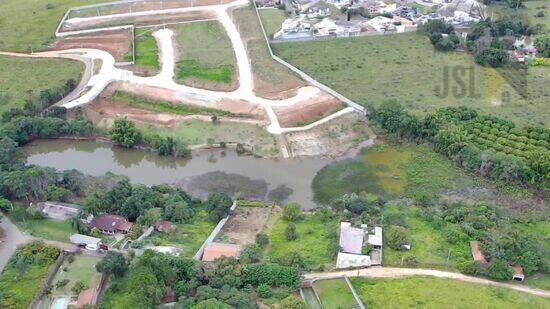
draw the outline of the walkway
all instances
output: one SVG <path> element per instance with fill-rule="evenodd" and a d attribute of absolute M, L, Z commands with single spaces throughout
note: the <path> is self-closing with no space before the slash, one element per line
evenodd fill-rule
<path fill-rule="evenodd" d="M 304 275 L 304 278 L 309 280 L 314 279 L 327 279 L 345 276 L 350 277 L 362 277 L 385 278 L 393 278 L 407 276 L 413 276 L 417 275 L 422 276 L 431 276 L 441 278 L 446 278 L 481 284 L 508 288 L 522 292 L 544 297 L 550 297 L 550 291 L 542 290 L 521 285 L 516 285 L 507 283 L 497 282 L 485 279 L 465 275 L 458 273 L 427 269 L 394 268 L 390 267 L 373 267 L 356 270 L 352 270 L 324 273 L 309 273 Z"/>

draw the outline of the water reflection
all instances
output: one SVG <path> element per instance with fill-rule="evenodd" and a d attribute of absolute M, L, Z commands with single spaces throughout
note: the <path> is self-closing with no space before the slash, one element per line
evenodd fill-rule
<path fill-rule="evenodd" d="M 49 166 L 62 170 L 74 168 L 86 174 L 101 176 L 108 172 L 128 176 L 132 182 L 150 185 L 165 183 L 179 183 L 187 190 L 199 196 L 206 196 L 210 191 L 223 190 L 235 194 L 239 193 L 247 197 L 265 199 L 269 197 L 299 202 L 306 210 L 315 207 L 312 198 L 311 182 L 317 171 L 330 161 L 316 158 L 304 158 L 288 160 L 270 160 L 238 155 L 232 150 L 207 150 L 194 153 L 192 159 L 162 157 L 148 151 L 132 150 L 112 146 L 104 143 L 85 141 L 51 140 L 44 140 L 34 142 L 25 147 L 28 157 L 28 164 Z"/>

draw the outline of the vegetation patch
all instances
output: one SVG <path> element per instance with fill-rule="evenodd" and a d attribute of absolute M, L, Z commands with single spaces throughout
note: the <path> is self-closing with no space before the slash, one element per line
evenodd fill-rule
<path fill-rule="evenodd" d="M 160 68 L 159 59 L 159 52 L 156 40 L 152 34 L 156 29 L 154 28 L 136 28 L 135 31 L 135 37 L 134 41 L 135 47 L 135 65 L 151 69 L 156 72 Z M 131 61 L 131 59 L 126 59 L 126 61 Z"/>
<path fill-rule="evenodd" d="M 79 286 L 87 288 L 95 288 L 98 286 L 101 276 L 96 270 L 95 266 L 100 260 L 100 258 L 86 255 L 75 255 L 66 257 L 63 263 L 52 281 L 53 289 L 52 294 L 57 295 L 70 295 L 72 290 Z M 79 283 L 80 281 L 83 285 Z"/>
<path fill-rule="evenodd" d="M 347 283 L 342 277 L 338 279 L 329 279 L 316 281 L 314 284 L 314 289 L 318 294 L 322 304 L 326 308 L 356 308 L 358 305 L 353 294 L 350 289 Z"/>
<path fill-rule="evenodd" d="M 543 308 L 550 306 L 550 299 L 523 293 L 505 288 L 487 286 L 478 284 L 449 279 L 444 279 L 429 277 L 406 277 L 408 278 L 389 279 L 351 278 L 352 283 L 366 306 L 378 308 L 389 307 L 397 308 L 414 307 L 443 308 L 459 305 L 463 307 L 484 307 L 515 308 L 520 307 Z"/>
<path fill-rule="evenodd" d="M 185 79 L 189 77 L 193 77 L 207 80 L 217 82 L 221 82 L 228 83 L 232 81 L 234 73 L 233 66 L 227 65 L 220 66 L 216 67 L 207 67 L 200 64 L 195 60 L 184 60 L 177 63 L 176 75 L 178 79 Z"/>
<path fill-rule="evenodd" d="M 282 24 L 287 17 L 285 10 L 273 9 L 262 9 L 258 10 L 261 20 L 265 30 L 268 37 L 272 37 L 275 33 L 281 30 Z"/>
<path fill-rule="evenodd" d="M 116 90 L 110 98 L 114 101 L 128 105 L 141 107 L 150 110 L 165 113 L 171 113 L 181 115 L 194 115 L 201 114 L 205 115 L 228 116 L 234 116 L 234 114 L 226 111 L 210 108 L 185 104 L 179 104 L 166 101 L 155 100 L 142 96 L 123 91 Z"/>
<path fill-rule="evenodd" d="M 16 221 L 16 223 L 20 229 L 35 237 L 50 240 L 64 242 L 68 242 L 71 235 L 77 232 L 75 228 L 72 225 L 70 221 L 66 220 L 66 221 L 43 218 L 36 219 L 27 217 L 20 221 Z"/>

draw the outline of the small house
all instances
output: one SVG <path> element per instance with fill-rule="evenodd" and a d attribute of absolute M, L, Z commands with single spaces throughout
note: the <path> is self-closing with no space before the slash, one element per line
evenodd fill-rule
<path fill-rule="evenodd" d="M 76 245 L 86 246 L 87 245 L 92 245 L 99 246 L 102 240 L 99 238 L 89 236 L 80 234 L 74 234 L 70 236 L 70 242 Z"/>
<path fill-rule="evenodd" d="M 134 224 L 130 222 L 125 218 L 118 215 L 103 215 L 96 217 L 92 220 L 90 224 L 90 228 L 96 228 L 103 233 L 112 235 L 113 234 L 122 233 L 124 234 L 129 232 L 133 225 Z"/>
<path fill-rule="evenodd" d="M 219 258 L 224 257 L 231 257 L 238 258 L 241 249 L 239 245 L 232 244 L 214 243 L 209 243 L 205 248 L 202 257 L 202 261 L 213 261 Z"/>
<path fill-rule="evenodd" d="M 470 244 L 471 251 L 473 258 L 474 262 L 485 264 L 487 264 L 487 260 L 480 248 L 480 242 L 478 241 L 471 241 Z"/>
<path fill-rule="evenodd" d="M 524 281 L 525 279 L 525 275 L 522 267 L 521 266 L 516 264 L 516 265 L 513 266 L 514 274 L 512 279 L 516 281 Z"/>
<path fill-rule="evenodd" d="M 365 232 L 362 228 L 358 228 L 352 227 L 350 222 L 341 222 L 340 229 L 340 233 L 339 244 L 342 251 L 346 253 L 358 254 L 362 253 L 363 244 L 364 240 Z"/>
<path fill-rule="evenodd" d="M 373 246 L 373 247 L 378 249 L 382 247 L 383 243 L 382 227 L 374 227 L 374 234 L 369 234 L 368 237 L 368 243 Z"/>

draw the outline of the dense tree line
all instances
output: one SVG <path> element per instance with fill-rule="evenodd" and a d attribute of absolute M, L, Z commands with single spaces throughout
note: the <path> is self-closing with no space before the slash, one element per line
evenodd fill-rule
<path fill-rule="evenodd" d="M 381 107 L 371 113 L 370 118 L 386 132 L 401 138 L 418 141 L 430 141 L 437 152 L 441 153 L 456 161 L 461 167 L 492 179 L 534 185 L 544 189 L 549 189 L 550 183 L 550 130 L 543 128 L 536 128 L 516 129 L 512 122 L 491 116 L 481 116 L 475 111 L 466 107 L 454 108 L 443 108 L 421 119 L 406 112 L 400 104 L 394 101 L 383 103 Z"/>
<path fill-rule="evenodd" d="M 419 27 L 419 31 L 423 32 L 427 34 L 431 42 L 437 50 L 442 51 L 451 51 L 456 49 L 460 44 L 460 40 L 458 36 L 454 30 L 454 27 L 442 20 L 438 20 L 434 19 L 427 22 Z"/>
<path fill-rule="evenodd" d="M 130 263 L 121 255 L 113 254 L 104 258 L 98 265 L 98 270 L 111 273 L 111 269 L 119 269 L 117 279 L 113 280 L 105 297 L 104 307 L 117 303 L 122 306 L 134 308 L 149 308 L 161 303 L 161 298 L 169 291 L 173 291 L 178 301 L 178 307 L 183 308 L 259 308 L 255 300 L 258 296 L 283 298 L 287 297 L 299 286 L 300 278 L 300 272 L 295 268 L 269 263 L 242 264 L 233 258 L 221 258 L 211 263 L 203 264 L 192 259 L 159 254 L 147 249 L 143 255 L 135 259 Z M 130 271 L 119 271 L 127 268 L 131 264 Z"/>

